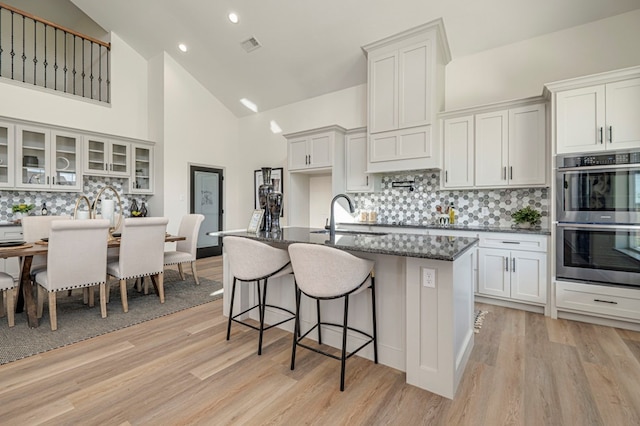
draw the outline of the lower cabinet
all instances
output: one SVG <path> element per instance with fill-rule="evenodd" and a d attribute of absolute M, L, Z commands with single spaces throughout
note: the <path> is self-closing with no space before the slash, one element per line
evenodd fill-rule
<path fill-rule="evenodd" d="M 501 236 L 495 234 L 488 236 L 481 235 L 478 253 L 478 294 L 508 299 L 520 302 L 530 302 L 538 304 L 546 304 L 548 283 L 547 274 L 547 236 L 509 234 Z"/>
<path fill-rule="evenodd" d="M 479 248 L 478 252 L 479 264 L 479 272 L 478 293 L 490 296 L 497 296 L 527 302 L 546 303 L 547 273 L 547 254 L 543 253 L 523 251 L 515 251 L 496 249 Z"/>
<path fill-rule="evenodd" d="M 612 319 L 636 322 L 640 321 L 640 290 L 632 287 L 626 288 L 592 284 L 573 282 L 556 281 L 556 306 L 558 310 Z"/>

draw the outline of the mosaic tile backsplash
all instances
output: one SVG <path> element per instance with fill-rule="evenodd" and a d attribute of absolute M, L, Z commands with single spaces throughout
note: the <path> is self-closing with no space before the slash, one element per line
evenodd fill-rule
<path fill-rule="evenodd" d="M 384 175 L 381 182 L 381 191 L 374 193 L 357 193 L 352 195 L 358 209 L 376 210 L 378 214 L 378 223 L 424 225 L 436 223 L 437 218 L 436 205 L 444 207 L 452 203 L 456 212 L 456 223 L 461 225 L 480 226 L 493 226 L 508 227 L 514 224 L 510 214 L 528 205 L 542 213 L 541 226 L 548 227 L 549 209 L 548 188 L 512 189 L 444 190 L 440 189 L 440 173 L 431 171 L 416 171 Z M 414 180 L 412 192 L 407 188 L 392 188 L 392 182 L 405 182 Z"/>
<path fill-rule="evenodd" d="M 79 193 L 34 191 L 27 191 L 5 190 L 0 191 L 0 222 L 10 222 L 14 221 L 14 214 L 12 211 L 12 205 L 22 203 L 35 205 L 35 207 L 31 212 L 32 215 L 40 215 L 43 203 L 46 203 L 49 215 L 72 215 L 74 210 L 77 198 L 81 195 L 86 195 L 93 204 L 97 194 L 104 186 L 109 185 L 113 186 L 117 191 L 121 199 L 125 217 L 130 217 L 130 204 L 135 199 L 140 207 L 142 202 L 147 202 L 147 195 L 138 195 L 124 194 L 123 187 L 127 180 L 122 179 L 98 177 L 89 176 L 84 178 L 83 185 L 83 192 Z M 114 198 L 111 192 L 105 192 L 102 197 L 109 198 Z M 85 204 L 81 207 L 86 209 Z M 152 215 L 151 211 L 147 214 Z M 116 206 L 116 214 L 118 211 Z"/>

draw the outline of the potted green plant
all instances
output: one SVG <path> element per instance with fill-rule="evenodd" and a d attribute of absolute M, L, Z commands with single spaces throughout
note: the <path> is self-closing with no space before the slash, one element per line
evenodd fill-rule
<path fill-rule="evenodd" d="M 529 206 L 527 206 L 518 210 L 511 215 L 514 221 L 519 227 L 523 228 L 527 228 L 531 226 L 539 223 L 541 217 L 541 213 L 534 209 Z"/>
<path fill-rule="evenodd" d="M 34 209 L 36 205 L 32 204 L 20 203 L 21 204 L 16 204 L 12 206 L 12 211 L 14 214 L 14 221 L 19 224 L 21 220 L 24 215 L 28 215 L 30 211 Z"/>

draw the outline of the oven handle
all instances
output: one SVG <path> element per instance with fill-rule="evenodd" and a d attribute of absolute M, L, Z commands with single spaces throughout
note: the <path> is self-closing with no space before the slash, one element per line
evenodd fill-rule
<path fill-rule="evenodd" d="M 561 173 L 563 172 L 582 171 L 589 171 L 594 173 L 598 173 L 603 172 L 609 170 L 632 171 L 636 171 L 640 169 L 640 164 L 620 164 L 616 165 L 609 165 L 587 166 L 581 166 L 567 167 L 559 166 L 556 170 Z"/>
<path fill-rule="evenodd" d="M 558 222 L 557 225 L 558 227 L 574 229 L 603 229 L 626 230 L 640 230 L 640 225 L 635 225 L 613 224 L 592 224 L 574 223 Z"/>

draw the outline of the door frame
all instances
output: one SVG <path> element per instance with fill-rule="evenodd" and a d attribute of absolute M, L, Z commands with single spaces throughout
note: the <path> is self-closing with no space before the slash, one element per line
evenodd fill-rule
<path fill-rule="evenodd" d="M 220 230 L 224 230 L 224 176 L 225 168 L 217 166 L 192 163 L 188 163 L 189 198 L 189 211 L 191 214 L 195 213 L 195 195 L 194 172 L 199 171 L 219 174 L 220 178 L 218 184 L 218 199 L 220 223 L 219 224 Z M 196 258 L 201 258 L 214 256 L 218 256 L 222 254 L 222 238 L 218 246 L 201 247 L 197 248 Z"/>

